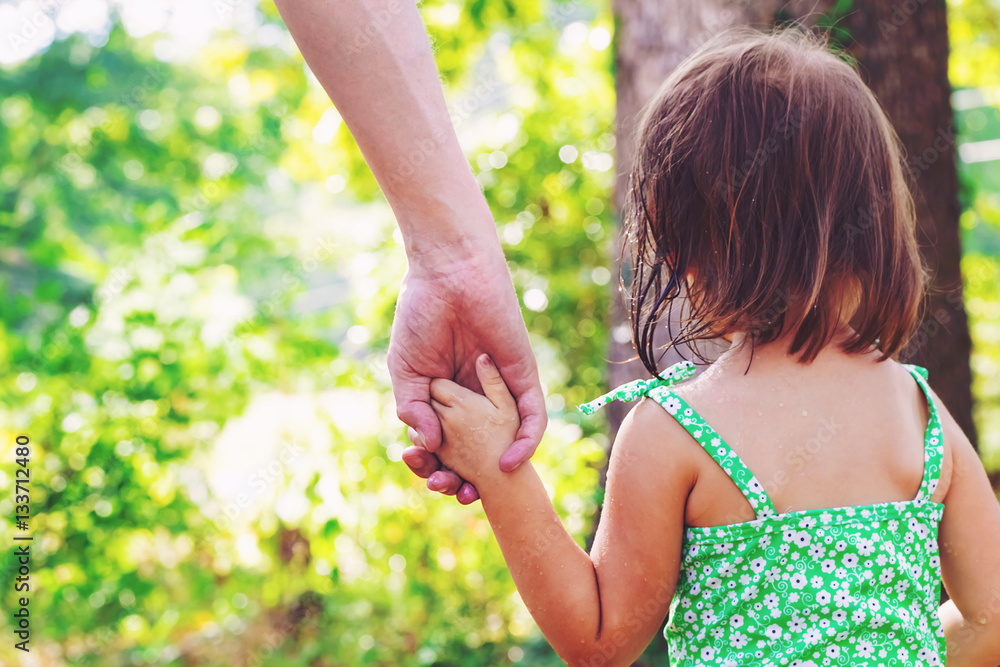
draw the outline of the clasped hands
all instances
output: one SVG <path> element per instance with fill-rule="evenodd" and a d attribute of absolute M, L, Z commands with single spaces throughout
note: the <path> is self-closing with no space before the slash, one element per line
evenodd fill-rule
<path fill-rule="evenodd" d="M 516 438 L 520 423 L 516 403 L 500 374 L 488 355 L 484 354 L 476 360 L 476 372 L 484 393 L 479 394 L 447 379 L 433 379 L 430 385 L 431 405 L 439 419 L 443 434 L 443 444 L 436 454 L 443 464 L 481 491 L 502 481 L 503 474 L 499 464 L 501 456 Z"/>
<path fill-rule="evenodd" d="M 442 423 L 431 402 L 431 382 L 444 393 L 438 403 L 447 408 L 451 398 L 463 397 L 462 405 L 486 406 L 468 396 L 483 383 L 484 370 L 477 361 L 487 354 L 492 363 L 487 378 L 495 378 L 505 392 L 504 415 L 513 403 L 515 437 L 504 438 L 505 451 L 491 461 L 496 473 L 512 472 L 531 458 L 544 432 L 547 420 L 544 398 L 535 361 L 507 266 L 498 242 L 473 252 L 444 248 L 431 255 L 412 253 L 397 304 L 389 348 L 388 363 L 398 418 L 410 427 L 408 432 L 413 445 L 403 451 L 403 460 L 416 475 L 427 479 L 428 489 L 455 496 L 464 505 L 480 498 L 473 481 L 438 457 L 442 441 Z M 472 422 L 464 408 L 454 414 Z"/>

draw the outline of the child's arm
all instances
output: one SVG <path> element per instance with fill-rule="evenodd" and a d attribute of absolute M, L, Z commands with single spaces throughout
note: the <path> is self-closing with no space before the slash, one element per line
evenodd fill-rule
<path fill-rule="evenodd" d="M 951 449 L 951 480 L 944 499 L 945 509 L 939 531 L 939 541 L 944 584 L 951 599 L 940 607 L 939 613 L 945 630 L 948 667 L 967 666 L 995 667 L 1000 661 L 1000 506 L 977 454 L 958 425 L 946 410 L 942 410 L 944 437 Z"/>
<path fill-rule="evenodd" d="M 441 418 L 446 441 L 439 453 L 443 463 L 474 483 L 522 599 L 555 651 L 571 665 L 589 665 L 591 659 L 600 656 L 600 665 L 628 665 L 641 654 L 663 622 L 675 589 L 679 568 L 685 500 L 694 480 L 694 461 L 688 448 L 676 446 L 685 442 L 655 404 L 646 401 L 630 414 L 623 425 L 611 454 L 604 509 L 591 556 L 565 531 L 534 468 L 528 463 L 511 473 L 500 473 L 496 461 L 517 432 L 517 407 L 496 370 L 490 364 L 476 363 L 486 396 L 478 395 L 444 379 L 431 382 L 432 403 Z"/>

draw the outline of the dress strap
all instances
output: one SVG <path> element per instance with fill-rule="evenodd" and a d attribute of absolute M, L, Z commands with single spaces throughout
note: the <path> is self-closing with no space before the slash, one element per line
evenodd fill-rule
<path fill-rule="evenodd" d="M 763 519 L 777 514 L 772 501 L 756 477 L 732 448 L 687 402 L 670 389 L 665 387 L 652 390 L 648 395 L 675 418 L 728 475 L 747 499 L 753 508 L 758 519 Z"/>
<path fill-rule="evenodd" d="M 695 366 L 691 361 L 683 360 L 669 367 L 660 377 L 644 380 L 637 380 L 626 383 L 595 399 L 578 407 L 584 414 L 589 415 L 593 414 L 612 400 L 631 401 L 647 395 L 654 388 L 671 385 L 691 377 L 695 371 Z"/>
<path fill-rule="evenodd" d="M 928 373 L 926 368 L 912 364 L 902 364 L 911 374 L 917 382 L 924 394 L 928 405 L 928 422 L 925 430 L 924 447 L 924 458 L 925 462 L 924 473 L 920 489 L 914 501 L 929 501 L 938 487 L 941 472 L 943 455 L 943 432 L 938 409 L 934 401 L 927 381 Z"/>
<path fill-rule="evenodd" d="M 759 520 L 777 514 L 771 500 L 761 484 L 742 460 L 711 426 L 681 398 L 674 393 L 670 386 L 694 374 L 694 364 L 689 361 L 681 361 L 667 369 L 661 378 L 632 381 L 590 402 L 579 406 L 582 413 L 591 414 L 614 399 L 628 401 L 648 395 L 677 420 L 680 424 L 720 466 L 740 489 L 752 506 Z"/>

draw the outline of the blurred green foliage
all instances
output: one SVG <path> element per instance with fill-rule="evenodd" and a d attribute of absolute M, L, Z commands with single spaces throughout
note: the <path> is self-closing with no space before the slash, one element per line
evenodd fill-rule
<path fill-rule="evenodd" d="M 224 29 L 184 58 L 165 58 L 160 34 L 133 36 L 116 16 L 106 41 L 62 35 L 45 52 L 4 68 L 0 83 L 0 451 L 0 516 L 12 517 L 14 437 L 31 437 L 32 646 L 44 664 L 97 665 L 558 665 L 518 597 L 481 511 L 429 493 L 399 460 L 405 437 L 394 415 L 384 358 L 396 291 L 406 264 L 390 214 L 349 133 L 289 41 L 271 3 L 257 7 L 258 35 Z M 582 544 L 592 528 L 606 441 L 600 420 L 581 421 L 571 406 L 604 391 L 614 215 L 611 204 L 614 102 L 610 8 L 603 2 L 468 1 L 465 5 L 429 0 L 422 3 L 458 132 L 493 210 L 547 387 L 551 426 L 535 460 L 569 529 Z M 976 346 L 977 413 L 986 455 L 1000 468 L 1000 372 L 1000 275 L 995 262 L 1000 215 L 995 162 L 963 165 L 967 295 Z M 998 51 L 995 8 L 986 1 L 953 3 L 954 85 L 995 91 Z M 997 100 L 958 112 L 960 142 L 1000 137 Z M 11 549 L 0 556 L 3 608 L 13 609 Z M 0 661 L 16 664 L 20 657 L 4 639 Z M 0 544 L 11 544 L 13 527 L 0 521 Z M 654 643 L 646 657 L 663 661 L 663 647 Z"/>

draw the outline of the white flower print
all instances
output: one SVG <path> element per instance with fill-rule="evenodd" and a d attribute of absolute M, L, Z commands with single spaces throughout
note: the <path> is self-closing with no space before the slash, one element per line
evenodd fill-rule
<path fill-rule="evenodd" d="M 858 539 L 857 547 L 859 554 L 866 557 L 871 555 L 875 549 L 873 542 L 864 538 Z"/>
<path fill-rule="evenodd" d="M 847 590 L 842 589 L 838 591 L 834 594 L 833 599 L 834 603 L 839 607 L 846 606 L 851 601 L 851 597 Z"/>
<path fill-rule="evenodd" d="M 791 577 L 790 581 L 790 585 L 794 588 L 802 590 L 807 584 L 807 580 L 805 576 L 801 574 L 797 573 Z"/>
<path fill-rule="evenodd" d="M 770 625 L 765 631 L 765 635 L 773 639 L 779 638 L 782 634 L 781 628 L 777 625 Z"/>
<path fill-rule="evenodd" d="M 821 640 L 822 636 L 818 629 L 813 628 L 809 628 L 805 633 L 803 639 L 806 644 L 813 644 L 817 643 Z"/>
<path fill-rule="evenodd" d="M 661 404 L 670 414 L 675 415 L 681 407 L 681 404 L 679 399 L 673 396 L 671 396 L 661 403 Z"/>
<path fill-rule="evenodd" d="M 744 648 L 749 644 L 749 638 L 745 635 L 739 632 L 735 632 L 730 638 L 730 645 L 735 648 L 739 649 Z"/>
<path fill-rule="evenodd" d="M 732 628 L 737 628 L 741 627 L 744 623 L 744 618 L 741 614 L 737 614 L 730 617 L 730 624 Z"/>
<path fill-rule="evenodd" d="M 830 604 L 831 599 L 831 595 L 828 591 L 822 590 L 817 592 L 816 597 L 817 602 L 822 605 Z"/>
<path fill-rule="evenodd" d="M 756 558 L 750 562 L 749 566 L 752 571 L 756 573 L 762 572 L 766 564 L 765 558 Z"/>
<path fill-rule="evenodd" d="M 835 567 L 835 561 L 832 559 L 825 559 L 821 564 L 821 571 L 828 574 L 834 571 Z"/>

